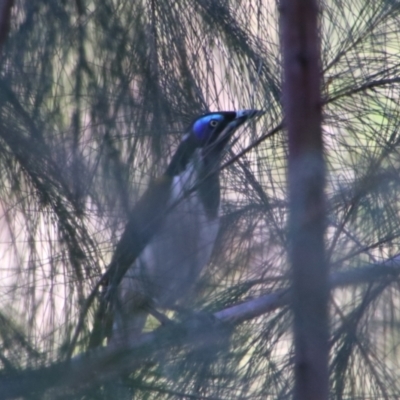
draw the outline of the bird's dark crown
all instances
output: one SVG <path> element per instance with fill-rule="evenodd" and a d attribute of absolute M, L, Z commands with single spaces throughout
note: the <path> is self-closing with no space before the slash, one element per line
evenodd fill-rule
<path fill-rule="evenodd" d="M 212 112 L 202 115 L 192 122 L 188 130 L 171 161 L 167 169 L 166 174 L 172 176 L 179 174 L 184 170 L 197 148 L 203 149 L 203 154 L 210 154 L 214 158 L 219 156 L 229 141 L 234 132 L 246 121 L 260 114 L 259 110 L 240 110 L 238 111 L 224 111 Z"/>
<path fill-rule="evenodd" d="M 211 112 L 203 115 L 196 119 L 191 125 L 188 133 L 194 135 L 198 142 L 200 147 L 208 146 L 217 141 L 225 129 L 231 122 L 235 120 L 236 116 L 236 112 L 232 111 L 222 111 L 218 112 Z"/>

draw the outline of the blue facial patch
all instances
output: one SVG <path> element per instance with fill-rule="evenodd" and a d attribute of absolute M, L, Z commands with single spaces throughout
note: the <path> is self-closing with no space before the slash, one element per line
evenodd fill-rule
<path fill-rule="evenodd" d="M 197 138 L 202 141 L 207 141 L 214 130 L 215 127 L 210 126 L 210 122 L 213 120 L 221 121 L 224 119 L 223 115 L 219 114 L 211 114 L 198 118 L 196 121 L 193 125 L 193 131 Z"/>

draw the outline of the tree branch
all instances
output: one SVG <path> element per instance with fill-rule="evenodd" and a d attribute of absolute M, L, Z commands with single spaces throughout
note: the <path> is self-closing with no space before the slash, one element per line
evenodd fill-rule
<path fill-rule="evenodd" d="M 14 0 L 4 0 L 0 1 L 0 50 L 5 42 L 9 32 L 10 28 L 10 19 L 11 11 L 13 4 Z"/>
<path fill-rule="evenodd" d="M 104 384 L 125 373 L 129 373 L 140 367 L 154 356 L 159 356 L 160 352 L 169 353 L 174 350 L 190 347 L 200 348 L 216 341 L 221 341 L 233 326 L 266 314 L 289 304 L 291 294 L 289 289 L 282 289 L 275 292 L 229 307 L 214 314 L 215 321 L 205 320 L 200 323 L 194 318 L 182 323 L 169 325 L 152 332 L 144 334 L 138 339 L 134 339 L 111 347 L 99 348 L 79 355 L 68 362 L 58 363 L 42 368 L 26 370 L 19 373 L 8 374 L 0 377 L 0 400 L 27 396 L 33 393 L 41 393 L 52 388 L 72 388 L 81 389 L 96 385 Z M 400 276 L 400 254 L 381 263 L 365 266 L 331 274 L 330 279 L 330 286 L 331 290 L 344 287 L 387 280 L 391 282 Z"/>

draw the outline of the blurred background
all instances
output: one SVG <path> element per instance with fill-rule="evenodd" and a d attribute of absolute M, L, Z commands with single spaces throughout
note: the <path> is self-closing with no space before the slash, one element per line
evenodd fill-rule
<path fill-rule="evenodd" d="M 10 28 L 0 56 L 0 365 L 3 374 L 49 365 L 86 351 L 97 303 L 91 305 L 76 338 L 77 326 L 85 301 L 108 264 L 131 209 L 149 183 L 163 172 L 187 127 L 196 116 L 209 111 L 254 108 L 266 110 L 264 117 L 242 129 L 222 162 L 222 226 L 211 261 L 193 293 L 191 309 L 214 312 L 240 302 L 290 287 L 287 228 L 288 211 L 286 182 L 287 142 L 282 123 L 279 11 L 275 0 L 190 0 L 179 1 L 75 0 L 15 0 L 11 11 Z M 397 255 L 400 247 L 400 167 L 399 140 L 400 2 L 387 0 L 328 0 L 321 2 L 323 133 L 327 166 L 327 255 L 332 275 L 356 270 L 361 278 L 331 292 L 331 397 L 337 399 L 394 399 L 400 397 L 400 329 L 398 268 L 372 276 L 368 265 L 378 265 Z M 288 307 L 281 307 L 237 326 L 225 345 L 207 352 L 190 349 L 164 353 L 125 378 L 135 398 L 256 399 L 285 399 L 291 397 L 293 385 L 291 315 Z M 107 388 L 52 393 L 49 398 L 108 398 Z"/>

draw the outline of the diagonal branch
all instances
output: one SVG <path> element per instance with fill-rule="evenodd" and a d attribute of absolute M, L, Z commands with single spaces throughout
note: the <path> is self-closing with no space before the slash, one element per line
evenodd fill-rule
<path fill-rule="evenodd" d="M 224 340 L 234 326 L 263 315 L 288 305 L 291 294 L 289 289 L 282 289 L 275 292 L 227 308 L 213 314 L 214 319 L 205 320 L 198 323 L 195 318 L 178 324 L 172 324 L 142 335 L 138 338 L 117 345 L 112 347 L 100 348 L 79 355 L 68 362 L 58 363 L 43 368 L 26 370 L 19 373 L 8 374 L 0 377 L 0 400 L 27 396 L 33 393 L 42 393 L 51 388 L 74 388 L 81 389 L 96 385 L 100 385 L 112 380 L 123 374 L 131 372 L 141 367 L 153 357 L 159 356 L 160 352 L 166 353 L 191 347 L 200 348 L 209 346 L 212 342 Z M 383 262 L 341 272 L 330 274 L 330 289 L 376 282 L 381 282 L 385 279 L 389 283 L 398 278 L 400 274 L 400 254 Z"/>

